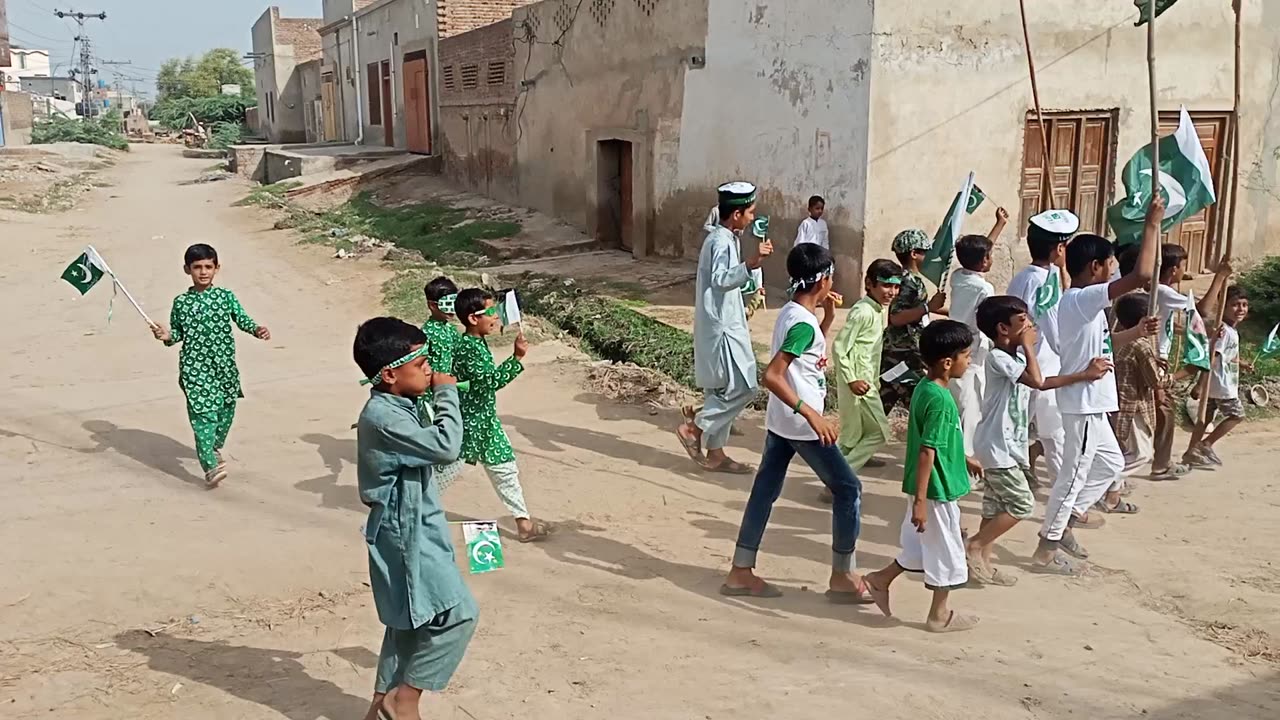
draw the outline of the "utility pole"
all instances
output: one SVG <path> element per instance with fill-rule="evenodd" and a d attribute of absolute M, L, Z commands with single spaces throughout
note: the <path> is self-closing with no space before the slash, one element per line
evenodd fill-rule
<path fill-rule="evenodd" d="M 91 75 L 97 72 L 92 67 L 91 41 L 84 28 L 86 20 L 93 19 L 104 20 L 108 17 L 104 11 L 94 14 L 79 12 L 66 12 L 54 10 L 54 14 L 61 19 L 71 18 L 77 21 L 79 28 L 79 32 L 75 39 L 80 45 L 80 66 L 79 77 L 84 96 L 84 112 L 86 118 L 92 118 L 95 114 L 94 110 L 93 91 L 91 84 Z"/>
<path fill-rule="evenodd" d="M 117 107 L 122 114 L 122 123 L 124 110 L 122 102 L 123 86 L 123 73 L 118 67 L 132 65 L 131 61 L 100 60 L 100 64 L 108 66 L 113 66 L 112 73 L 115 79 L 114 83 L 117 96 Z"/>

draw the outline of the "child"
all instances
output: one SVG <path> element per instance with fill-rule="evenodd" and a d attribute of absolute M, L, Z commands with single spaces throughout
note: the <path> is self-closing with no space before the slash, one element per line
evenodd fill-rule
<path fill-rule="evenodd" d="M 1101 498 L 1109 512 L 1138 513 L 1138 507 L 1122 499 L 1124 459 L 1107 414 L 1119 411 L 1115 375 L 1110 373 L 1098 380 L 1066 386 L 1056 391 L 1063 424 L 1062 463 L 1047 504 L 1038 546 L 1033 558 L 1034 569 L 1044 573 L 1065 560 L 1056 552 L 1059 548 L 1082 561 L 1089 555 L 1072 534 L 1073 514 L 1084 515 Z M 1096 357 L 1114 358 L 1113 348 L 1155 332 L 1156 318 L 1146 318 L 1138 327 L 1112 335 L 1105 314 L 1117 298 L 1145 286 L 1150 281 L 1158 245 L 1164 201 L 1159 195 L 1151 201 L 1135 271 L 1111 282 L 1115 251 L 1111 243 L 1098 235 L 1079 235 L 1067 246 L 1066 265 L 1072 283 L 1058 304 L 1057 329 L 1062 375 L 1083 372 Z"/>
<path fill-rule="evenodd" d="M 499 329 L 498 310 L 493 293 L 482 289 L 467 289 L 458 294 L 455 309 L 465 331 L 454 349 L 453 367 L 459 381 L 470 383 L 462 402 L 464 437 L 461 459 L 468 464 L 481 464 L 503 503 L 515 518 L 520 542 L 525 543 L 544 539 L 549 533 L 549 525 L 531 519 L 526 507 L 513 450 L 496 412 L 496 393 L 516 378 L 523 370 L 522 360 L 529 346 L 521 333 L 517 335 L 512 356 L 496 367 L 485 338 Z"/>
<path fill-rule="evenodd" d="M 732 562 L 732 568 L 720 590 L 724 596 L 779 597 L 782 591 L 754 574 L 758 551 L 774 504 L 780 494 L 791 460 L 798 454 L 834 494 L 832 564 L 827 598 L 835 604 L 858 604 L 871 602 L 862 580 L 854 571 L 854 551 L 860 528 L 861 483 L 836 446 L 838 427 L 823 416 L 826 393 L 825 377 L 827 337 L 835 315 L 835 297 L 831 291 L 834 267 L 829 251 L 814 242 L 795 246 L 786 258 L 793 299 L 780 310 L 772 338 L 772 358 L 764 373 L 763 383 L 770 392 L 766 416 L 766 437 L 762 459 L 746 506 Z M 824 310 L 821 324 L 815 314 L 820 305 Z"/>
<path fill-rule="evenodd" d="M 1115 369 L 1119 410 L 1114 417 L 1114 425 L 1117 441 L 1124 456 L 1126 476 L 1131 474 L 1153 460 L 1156 454 L 1158 418 L 1157 411 L 1164 383 L 1157 353 L 1150 343 L 1134 342 L 1117 349 Z M 1148 310 L 1149 296 L 1146 292 L 1133 292 L 1116 301 L 1113 311 L 1118 329 L 1129 330 L 1140 325 Z M 1186 473 L 1179 467 L 1153 473 L 1152 480 L 1172 480 Z"/>
<path fill-rule="evenodd" d="M 891 381 L 882 381 L 881 390 L 882 405 L 886 416 L 897 403 L 909 404 L 913 385 L 924 375 L 925 368 L 920 358 L 919 339 L 921 332 L 928 323 L 930 313 L 945 314 L 946 294 L 940 291 L 927 300 L 927 286 L 920 270 L 926 254 L 932 245 L 932 241 L 922 230 L 912 229 L 898 233 L 891 248 L 904 270 L 899 294 L 890 306 L 888 327 L 885 332 L 880 372 L 885 373 L 904 362 L 908 371 L 907 377 Z"/>
<path fill-rule="evenodd" d="M 220 267 L 217 251 L 206 243 L 189 246 L 184 255 L 184 271 L 191 277 L 192 286 L 173 301 L 169 329 L 160 324 L 153 326 L 153 335 L 167 346 L 182 344 L 179 356 L 179 384 L 186 396 L 188 417 L 194 433 L 197 456 L 205 475 L 206 488 L 215 488 L 228 477 L 222 451 L 234 419 L 237 401 L 244 396 L 235 357 L 235 343 L 230 323 L 264 341 L 271 339 L 269 330 L 253 321 L 231 291 L 212 286 Z"/>
<path fill-rule="evenodd" d="M 809 216 L 800 223 L 795 242 L 795 246 L 805 243 L 814 243 L 830 250 L 828 225 L 823 217 L 825 210 L 825 201 L 821 196 L 815 195 L 809 198 L 807 207 Z"/>
<path fill-rule="evenodd" d="M 1056 375 L 1060 368 L 1057 327 L 1058 304 L 1062 293 L 1070 284 L 1064 268 L 1067 242 L 1078 229 L 1079 221 L 1075 215 L 1066 210 L 1050 210 L 1031 218 L 1027 231 L 1027 244 L 1032 263 L 1014 277 L 1008 288 L 1008 294 L 1019 298 L 1030 308 L 1033 320 L 1039 329 L 1036 355 L 1042 373 Z M 1056 478 L 1061 468 L 1063 429 L 1055 391 L 1033 391 L 1031 398 L 1033 432 L 1029 437 L 1035 444 L 1028 455 L 1033 471 L 1037 452 L 1043 455 L 1050 478 Z"/>
<path fill-rule="evenodd" d="M 1031 473 L 1028 451 L 1030 389 L 1049 390 L 1073 383 L 1099 379 L 1110 370 L 1110 362 L 1099 357 L 1083 372 L 1067 376 L 1043 377 L 1034 352 L 1038 334 L 1022 299 L 1010 296 L 996 296 L 986 300 L 977 308 L 976 323 L 993 344 L 985 369 L 986 377 L 981 419 L 976 428 L 976 458 L 983 467 L 984 489 L 980 531 L 968 542 L 969 577 L 985 585 L 1012 586 L 1017 579 L 994 568 L 990 562 L 995 542 L 1022 520 L 1031 517 L 1035 500 L 1030 479 Z M 1069 563 L 1050 563 L 1045 568 L 1054 571 L 1070 568 Z"/>
<path fill-rule="evenodd" d="M 454 349 L 460 336 L 459 331 L 453 324 L 455 305 L 459 290 L 451 279 L 441 276 L 430 281 L 424 289 L 428 307 L 429 316 L 422 329 L 427 338 L 426 351 L 428 364 L 435 372 L 451 373 Z"/>
<path fill-rule="evenodd" d="M 955 253 L 961 267 L 951 275 L 951 318 L 967 325 L 974 334 L 974 345 L 971 349 L 971 362 L 965 375 L 951 383 L 950 389 L 959 409 L 965 442 L 966 454 L 972 456 L 974 452 L 974 438 L 981 410 L 985 377 L 985 362 L 991 342 L 979 331 L 976 322 L 977 309 L 984 300 L 995 295 L 994 286 L 982 276 L 991 268 L 993 240 L 981 235 L 965 235 L 956 244 Z"/>
<path fill-rule="evenodd" d="M 1239 397 L 1239 374 L 1241 369 L 1252 373 L 1253 363 L 1240 360 L 1240 344 L 1237 326 L 1247 318 L 1249 311 L 1249 298 L 1241 286 L 1231 286 L 1227 291 L 1226 308 L 1215 349 L 1208 391 L 1209 395 L 1206 423 L 1196 425 L 1184 460 L 1197 465 L 1209 463 L 1220 466 L 1224 463 L 1213 448 L 1214 444 L 1223 438 L 1245 418 L 1243 405 Z M 1219 415 L 1223 418 L 1215 426 L 1213 432 L 1206 438 L 1206 425 Z"/>
<path fill-rule="evenodd" d="M 838 446 L 851 468 L 859 471 L 892 437 L 877 388 L 884 331 L 886 325 L 888 308 L 897 296 L 902 282 L 902 267 L 890 260 L 878 259 L 869 265 L 865 280 L 866 295 L 851 307 L 845 324 L 835 339 L 833 356 L 836 365 L 838 402 L 841 424 Z M 830 502 L 828 492 L 824 489 L 822 496 L 824 502 Z"/>
<path fill-rule="evenodd" d="M 876 604 L 886 616 L 891 616 L 890 585 L 904 572 L 924 572 L 925 587 L 933 591 L 933 600 L 926 622 L 926 630 L 939 633 L 969 630 L 979 622 L 977 617 L 956 614 L 948 605 L 950 591 L 966 586 L 968 576 L 958 500 L 970 492 L 970 474 L 981 475 L 981 465 L 965 456 L 958 409 L 947 387 L 949 381 L 962 376 L 969 365 L 973 333 L 965 324 L 948 319 L 931 323 L 920 335 L 920 351 L 928 376 L 915 388 L 911 402 L 902 490 L 908 497 L 900 534 L 901 550 L 896 560 L 883 569 L 866 575 L 865 584 Z"/>
<path fill-rule="evenodd" d="M 377 669 L 374 697 L 365 720 L 387 716 L 403 720 L 419 719 L 418 705 L 423 690 L 443 691 L 457 668 L 476 629 L 478 609 L 455 564 L 451 533 L 430 478 L 438 467 L 459 457 L 463 432 L 455 379 L 444 373 L 433 371 L 425 362 L 425 335 L 417 328 L 396 318 L 376 317 L 360 325 L 353 346 L 353 357 L 373 389 L 357 423 L 357 474 L 360 499 L 370 510 L 364 531 L 369 557 L 370 584 L 380 622 L 386 627 Z M 416 409 L 417 397 L 431 395 L 434 403 L 433 423 L 424 425 Z"/>

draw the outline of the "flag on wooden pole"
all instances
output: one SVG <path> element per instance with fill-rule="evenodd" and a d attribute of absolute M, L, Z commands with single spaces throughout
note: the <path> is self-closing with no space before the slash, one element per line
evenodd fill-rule
<path fill-rule="evenodd" d="M 922 274 L 940 288 L 945 284 L 944 278 L 949 272 L 955 253 L 955 246 L 962 233 L 963 223 L 966 216 L 975 212 L 985 199 L 985 194 L 974 184 L 975 174 L 971 172 L 962 187 L 953 200 L 941 225 L 935 235 L 933 244 L 926 254 L 922 264 Z"/>
<path fill-rule="evenodd" d="M 1151 0 L 1134 0 L 1134 4 L 1139 11 L 1139 17 L 1134 26 L 1141 26 L 1147 23 L 1150 17 Z M 1167 9 L 1175 4 L 1176 0 L 1154 0 L 1155 14 L 1158 19 Z"/>

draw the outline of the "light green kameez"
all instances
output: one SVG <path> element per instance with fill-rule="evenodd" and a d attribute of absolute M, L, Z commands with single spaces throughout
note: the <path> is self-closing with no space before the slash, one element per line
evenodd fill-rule
<path fill-rule="evenodd" d="M 841 427 L 838 445 L 850 466 L 856 470 L 861 469 L 870 458 L 891 439 L 890 430 L 878 391 L 883 338 L 889 310 L 869 296 L 865 296 L 851 307 L 845 324 L 836 337 L 833 348 L 833 358 L 836 365 L 838 399 Z M 863 396 L 854 395 L 849 384 L 859 380 L 867 382 L 871 389 Z"/>

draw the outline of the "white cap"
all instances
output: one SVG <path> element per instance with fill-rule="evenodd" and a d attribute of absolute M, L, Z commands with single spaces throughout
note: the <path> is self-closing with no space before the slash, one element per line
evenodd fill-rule
<path fill-rule="evenodd" d="M 1035 226 L 1050 233 L 1060 235 L 1072 235 L 1078 231 L 1080 224 L 1079 218 L 1072 212 L 1066 210 L 1050 209 L 1031 218 L 1030 223 Z"/>

